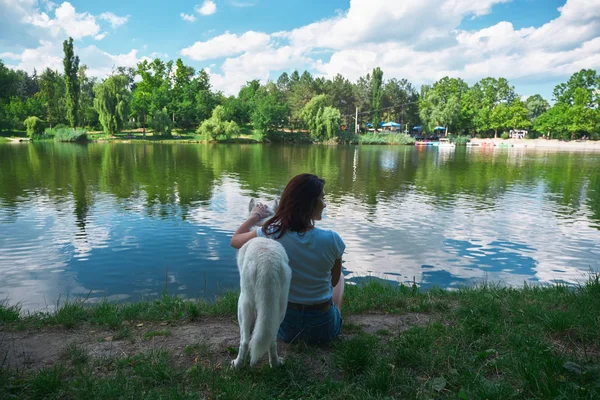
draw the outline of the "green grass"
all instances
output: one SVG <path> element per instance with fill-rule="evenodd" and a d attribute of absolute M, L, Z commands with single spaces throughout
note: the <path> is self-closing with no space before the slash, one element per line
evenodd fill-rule
<path fill-rule="evenodd" d="M 131 303 L 113 303 L 106 300 L 92 306 L 87 306 L 84 299 L 71 300 L 67 299 L 63 302 L 58 304 L 55 310 L 46 312 L 20 313 L 18 306 L 0 305 L 0 323 L 22 329 L 33 328 L 40 328 L 46 326 L 60 326 L 69 329 L 85 323 L 109 328 L 117 331 L 122 330 L 125 321 L 192 321 L 201 317 L 212 316 L 227 316 L 234 315 L 237 311 L 237 304 L 238 292 L 231 291 L 224 294 L 211 303 L 203 300 L 191 301 L 165 294 L 154 300 Z"/>
<path fill-rule="evenodd" d="M 415 325 L 401 332 L 380 328 L 372 335 L 364 333 L 360 326 L 344 322 L 343 337 L 326 346 L 315 347 L 299 344 L 287 347 L 285 367 L 273 371 L 264 363 L 255 369 L 231 370 L 227 361 L 235 356 L 235 348 L 229 352 L 214 349 L 204 342 L 191 343 L 183 349 L 184 358 L 167 351 L 144 353 L 122 358 L 95 361 L 78 346 L 68 347 L 58 365 L 35 372 L 0 369 L 0 392 L 11 398 L 99 398 L 229 398 L 252 399 L 291 398 L 375 399 L 396 398 L 421 399 L 600 399 L 600 274 L 580 285 L 526 286 L 518 289 L 486 284 L 450 291 L 435 289 L 427 291 L 401 285 L 393 286 L 373 280 L 361 286 L 348 285 L 346 289 L 344 315 L 374 311 L 393 313 L 400 315 L 416 311 L 429 314 L 432 322 Z M 235 316 L 236 293 L 229 293 L 214 303 L 190 302 L 167 296 L 148 302 L 116 305 L 109 302 L 85 308 L 83 303 L 72 302 L 67 310 L 49 314 L 19 315 L 18 309 L 0 308 L 4 330 L 21 325 L 33 326 L 76 324 L 99 324 L 122 331 L 121 320 L 192 320 L 205 315 Z"/>
<path fill-rule="evenodd" d="M 156 331 L 151 331 L 145 332 L 143 336 L 145 340 L 150 340 L 155 337 L 160 336 L 170 336 L 171 334 L 172 333 L 168 330 L 160 330 Z"/>
<path fill-rule="evenodd" d="M 373 133 L 368 133 L 370 134 L 359 135 L 358 140 L 358 144 L 385 144 L 408 145 L 412 145 L 417 141 L 409 135 L 401 133 L 397 134 Z"/>
<path fill-rule="evenodd" d="M 82 365 L 87 364 L 90 358 L 86 351 L 82 348 L 74 344 L 70 344 L 63 352 L 61 355 L 62 359 L 67 361 L 74 365 Z"/>
<path fill-rule="evenodd" d="M 10 141 L 8 138 L 0 136 L 0 144 L 7 143 L 11 142 Z"/>

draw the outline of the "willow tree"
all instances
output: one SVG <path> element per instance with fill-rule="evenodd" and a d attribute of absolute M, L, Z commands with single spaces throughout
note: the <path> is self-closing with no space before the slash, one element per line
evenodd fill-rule
<path fill-rule="evenodd" d="M 68 41 L 66 39 L 63 43 L 64 57 L 63 61 L 64 69 L 64 75 L 66 91 L 67 118 L 72 128 L 76 126 L 78 122 L 79 98 L 80 92 L 80 88 L 78 75 L 79 65 L 79 57 L 74 55 L 73 44 L 73 39 L 70 37 Z"/>
<path fill-rule="evenodd" d="M 336 108 L 330 106 L 330 99 L 325 95 L 318 95 L 311 99 L 302 110 L 301 117 L 308 128 L 313 138 L 319 140 L 326 140 L 334 138 L 341 124 L 341 118 L 340 111 Z"/>
<path fill-rule="evenodd" d="M 105 133 L 112 135 L 121 130 L 127 119 L 129 106 L 130 94 L 128 87 L 128 78 L 123 75 L 112 75 L 103 82 L 94 86 L 95 99 L 94 100 L 94 107 L 98 113 L 100 122 Z"/>

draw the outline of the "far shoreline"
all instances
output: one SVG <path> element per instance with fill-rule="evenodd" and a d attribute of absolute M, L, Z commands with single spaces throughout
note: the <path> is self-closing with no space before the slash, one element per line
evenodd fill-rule
<path fill-rule="evenodd" d="M 600 151 L 600 141 L 594 141 L 590 140 L 582 141 L 567 141 L 555 139 L 512 139 L 490 138 L 473 138 L 469 140 L 472 147 L 483 148 L 513 148 L 536 149 L 571 151 Z M 152 135 L 145 139 L 140 136 L 135 135 L 130 137 L 90 138 L 87 143 L 108 143 L 112 142 L 125 143 L 144 143 L 191 144 L 307 144 L 320 144 L 331 145 L 334 143 L 315 143 L 288 141 L 278 142 L 268 142 L 255 140 L 250 137 L 242 137 L 219 141 L 210 141 L 184 137 L 178 138 L 158 138 Z M 415 146 L 411 144 L 387 143 L 352 143 L 348 144 L 344 143 L 336 143 L 333 145 L 355 145 L 368 146 L 377 145 L 392 146 L 396 145 L 401 146 Z M 24 137 L 7 137 L 7 143 L 30 143 L 34 142 L 30 138 Z M 456 147 L 465 147 L 461 145 Z"/>
<path fill-rule="evenodd" d="M 485 139 L 476 138 L 471 139 L 471 143 L 483 148 L 487 146 L 492 147 L 497 147 L 501 144 L 507 145 L 510 144 L 514 148 L 537 149 L 570 150 L 573 151 L 600 151 L 600 141 L 592 141 L 588 140 L 584 141 L 564 141 L 556 139 L 503 139 L 495 138 Z"/>

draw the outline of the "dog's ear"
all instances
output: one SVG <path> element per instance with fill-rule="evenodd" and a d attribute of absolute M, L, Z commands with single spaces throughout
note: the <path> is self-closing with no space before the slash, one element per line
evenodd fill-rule
<path fill-rule="evenodd" d="M 249 208 L 248 210 L 250 213 L 255 206 L 255 200 L 252 198 L 249 203 Z"/>
<path fill-rule="evenodd" d="M 273 211 L 276 211 L 278 207 L 279 201 L 280 200 L 276 199 L 274 201 L 273 207 Z"/>

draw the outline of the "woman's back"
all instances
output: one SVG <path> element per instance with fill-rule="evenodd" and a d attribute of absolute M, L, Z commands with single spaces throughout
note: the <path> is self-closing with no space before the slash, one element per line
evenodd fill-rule
<path fill-rule="evenodd" d="M 331 282 L 331 271 L 336 259 L 340 258 L 344 252 L 345 246 L 341 238 L 335 231 L 313 228 L 302 233 L 291 231 L 286 232 L 281 238 L 276 239 L 283 245 L 290 260 L 289 264 L 292 271 L 292 281 L 290 287 L 289 302 L 311 305 L 324 302 L 332 297 L 333 289 Z M 257 230 L 257 236 L 264 236 L 263 230 Z"/>

